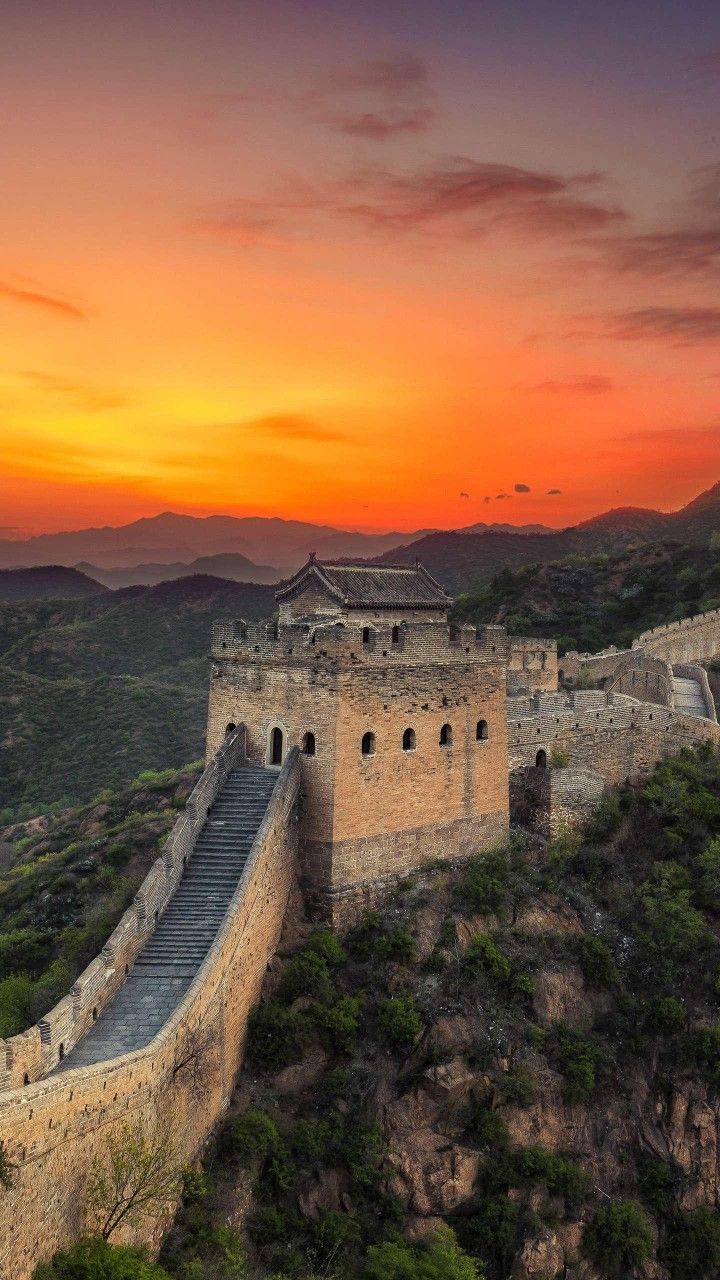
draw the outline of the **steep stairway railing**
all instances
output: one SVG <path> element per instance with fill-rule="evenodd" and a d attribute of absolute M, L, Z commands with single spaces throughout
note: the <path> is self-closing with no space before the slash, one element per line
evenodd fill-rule
<path fill-rule="evenodd" d="M 100 953 L 77 978 L 69 994 L 60 1001 L 33 1027 L 0 1043 L 0 1089 L 20 1087 L 41 1078 L 57 1067 L 92 1027 L 126 981 L 140 952 L 156 929 L 191 860 L 210 808 L 229 775 L 246 763 L 245 729 L 242 724 L 228 736 L 204 770 L 145 880 Z"/>

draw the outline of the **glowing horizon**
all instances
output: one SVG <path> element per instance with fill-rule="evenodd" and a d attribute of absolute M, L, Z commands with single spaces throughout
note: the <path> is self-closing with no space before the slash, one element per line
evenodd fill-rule
<path fill-rule="evenodd" d="M 499 6 L 419 0 L 414 6 L 281 0 L 182 0 L 171 6 L 134 0 L 115 14 L 86 0 L 9 2 L 0 57 L 5 188 L 0 263 L 2 525 L 12 536 L 124 523 L 167 510 L 188 514 L 272 515 L 365 530 L 451 528 L 481 522 L 566 526 L 620 505 L 676 510 L 720 478 L 720 309 L 716 301 L 720 247 L 720 149 L 716 136 L 720 75 L 720 13 L 708 2 L 687 13 L 658 0 L 636 13 L 551 0 Z"/>

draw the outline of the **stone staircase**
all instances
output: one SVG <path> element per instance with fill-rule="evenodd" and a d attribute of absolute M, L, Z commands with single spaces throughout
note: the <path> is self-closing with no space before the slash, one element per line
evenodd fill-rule
<path fill-rule="evenodd" d="M 683 677 L 673 674 L 673 698 L 675 710 L 682 714 L 695 717 L 707 718 L 708 714 L 702 689 L 698 682 L 688 677 Z"/>
<path fill-rule="evenodd" d="M 102 1061 L 145 1046 L 164 1025 L 185 993 L 213 943 L 233 897 L 278 778 L 278 771 L 247 766 L 230 773 L 219 791 L 201 831 L 185 873 L 156 928 L 137 957 L 134 966 L 125 983 L 88 1032 L 57 1067 L 58 1071 Z"/>

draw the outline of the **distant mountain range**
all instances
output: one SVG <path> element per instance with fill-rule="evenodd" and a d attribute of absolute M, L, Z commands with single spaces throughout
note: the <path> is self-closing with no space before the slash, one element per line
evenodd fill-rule
<path fill-rule="evenodd" d="M 420 530 L 410 533 L 369 534 L 279 518 L 212 516 L 203 518 L 167 513 L 122 526 L 37 536 L 24 541 L 0 540 L 0 567 L 25 568 L 37 565 L 74 567 L 89 579 L 113 589 L 203 575 L 250 583 L 274 584 L 296 569 L 313 549 L 321 559 L 367 559 L 376 562 L 412 562 L 417 556 L 448 587 L 457 591 L 486 580 L 503 568 L 551 561 L 573 553 L 620 550 L 632 544 L 659 540 L 703 544 L 720 525 L 720 486 L 719 482 L 675 514 L 640 508 L 618 508 L 558 532 L 542 525 L 474 524 L 455 531 Z M 11 598 L 73 597 L 95 590 L 76 579 L 58 577 L 54 588 L 51 581 L 5 580 L 5 592 L 27 590 Z"/>
<path fill-rule="evenodd" d="M 270 565 L 281 575 L 292 571 L 305 561 L 310 551 L 315 551 L 319 558 L 365 558 L 381 554 L 391 547 L 412 542 L 430 530 L 420 530 L 415 533 L 368 534 L 305 522 L 275 518 L 241 518 L 219 515 L 200 518 L 168 512 L 157 516 L 138 520 L 127 525 L 39 535 L 23 541 L 0 540 L 0 567 L 19 567 L 51 563 L 70 566 L 85 563 L 104 569 L 130 568 L 161 563 L 169 565 L 188 564 L 200 557 L 233 554 L 244 556 L 257 569 Z"/>
<path fill-rule="evenodd" d="M 284 576 L 279 570 L 269 566 L 257 565 L 240 553 L 228 553 L 198 558 L 188 563 L 154 563 L 140 564 L 130 568 L 105 568 L 86 562 L 80 562 L 75 568 L 107 587 L 116 589 L 134 585 L 155 585 L 161 582 L 200 575 L 215 577 L 237 582 L 269 584 L 277 583 Z"/>
<path fill-rule="evenodd" d="M 499 532 L 435 532 L 375 558 L 378 563 L 413 563 L 416 557 L 451 591 L 461 591 L 472 585 L 484 582 L 505 568 L 514 569 L 524 564 L 545 563 L 573 554 L 619 551 L 634 544 L 662 541 L 700 545 L 707 544 L 713 532 L 720 530 L 720 481 L 677 512 L 667 513 L 641 508 L 618 508 L 561 531 L 519 536 L 515 533 Z"/>

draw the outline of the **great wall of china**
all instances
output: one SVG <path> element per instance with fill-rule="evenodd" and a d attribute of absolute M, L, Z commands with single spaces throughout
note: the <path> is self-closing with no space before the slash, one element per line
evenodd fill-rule
<path fill-rule="evenodd" d="M 354 875 L 361 890 L 349 899 L 354 908 L 368 899 L 368 885 L 379 881 L 374 846 L 379 843 L 386 871 L 399 875 L 427 860 L 429 849 L 462 858 L 476 841 L 491 843 L 507 828 L 508 813 L 552 829 L 586 818 L 607 786 L 641 776 L 658 760 L 698 741 L 720 745 L 720 730 L 706 673 L 698 664 L 720 655 L 720 610 L 640 635 L 630 651 L 565 656 L 558 674 L 555 646 L 539 639 L 507 640 L 501 629 L 457 628 L 416 614 L 408 622 L 406 601 L 353 600 L 346 596 L 343 616 L 303 621 L 301 611 L 261 638 L 243 625 L 216 632 L 211 693 L 208 765 L 136 898 L 98 956 L 78 978 L 71 992 L 33 1028 L 0 1044 L 0 1137 L 17 1168 L 13 1188 L 0 1194 L 0 1280 L 29 1280 L 36 1263 L 81 1233 L 88 1170 L 111 1134 L 127 1124 L 173 1135 L 179 1159 L 195 1159 L 226 1108 L 243 1055 L 248 1019 L 278 940 L 292 885 L 300 873 L 307 881 L 337 868 L 340 901 Z M 156 1246 L 167 1223 L 162 1217 L 144 1227 L 143 1242 Z M 381 806 L 379 829 L 369 825 L 368 796 Z M 334 835 L 323 828 L 323 804 L 338 821 Z M 333 751 L 324 750 L 323 736 L 333 733 Z M 400 620 L 387 626 L 383 606 Z M 689 703 L 684 681 L 696 686 Z M 591 681 L 603 688 L 568 687 Z"/>

